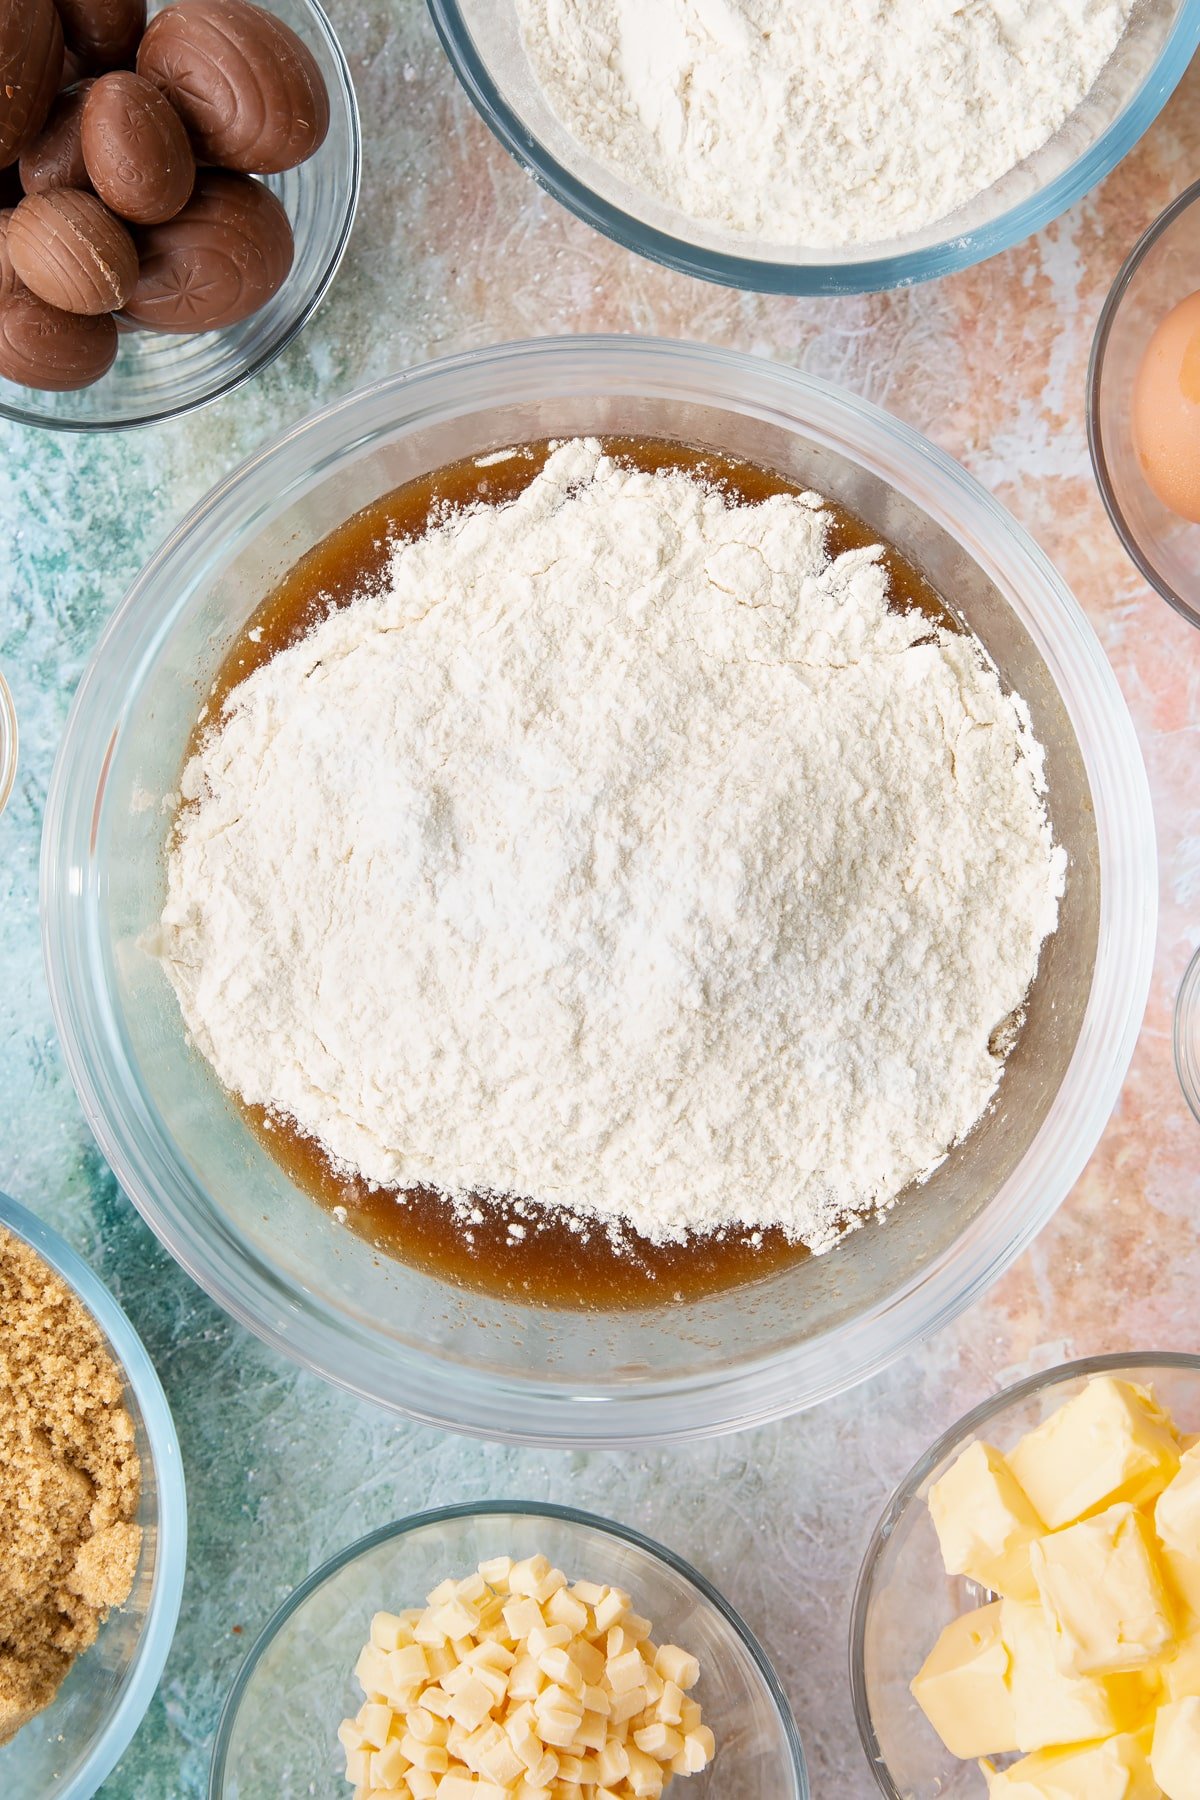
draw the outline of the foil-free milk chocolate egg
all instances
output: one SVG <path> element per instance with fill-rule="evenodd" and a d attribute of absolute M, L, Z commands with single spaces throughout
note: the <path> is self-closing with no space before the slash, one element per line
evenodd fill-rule
<path fill-rule="evenodd" d="M 60 80 L 60 91 L 75 86 L 92 72 L 86 59 L 72 51 L 68 45 L 64 54 L 62 74 Z"/>
<path fill-rule="evenodd" d="M 247 173 L 277 173 L 298 165 L 312 155 L 326 137 L 330 119 L 328 94 L 319 67 L 306 45 L 278 18 L 245 0 L 179 0 L 152 19 L 137 53 L 137 71 L 160 87 L 184 120 L 199 161 Z"/>
<path fill-rule="evenodd" d="M 0 0 L 0 168 L 15 163 L 23 147 L 42 127 L 60 83 L 64 55 L 63 32 L 53 0 Z"/>
<path fill-rule="evenodd" d="M 62 90 L 55 100 L 43 129 L 23 150 L 19 162 L 20 178 L 25 194 L 35 194 L 59 187 L 85 189 L 90 185 L 83 154 L 81 129 L 83 108 L 92 83 L 86 80 L 72 89 Z"/>
<path fill-rule="evenodd" d="M 26 197 L 16 209 L 8 227 L 9 248 L 16 272 L 30 291 L 53 307 L 76 314 L 96 315 L 121 309 L 134 289 L 138 275 L 137 252 L 129 233 L 94 194 L 60 188 Z"/>
<path fill-rule="evenodd" d="M 133 66 L 138 46 L 146 26 L 147 0 L 56 0 L 68 49 L 76 54 L 95 72 Z"/>
<path fill-rule="evenodd" d="M 13 214 L 13 208 L 0 209 L 0 305 L 4 304 L 19 291 L 26 291 L 13 266 L 7 240 L 9 227 Z"/>
<path fill-rule="evenodd" d="M 280 289 L 291 267 L 295 245 L 285 208 L 265 186 L 243 175 L 213 169 L 200 169 L 192 199 L 172 221 L 139 232 L 140 274 L 124 315 L 139 324 L 166 332 L 196 332 L 227 327 L 255 313 Z"/>
<path fill-rule="evenodd" d="M 82 152 L 89 181 L 109 209 L 125 220 L 144 225 L 162 223 L 177 214 L 190 196 L 195 178 L 195 162 L 184 126 L 160 90 L 150 82 L 130 71 L 115 71 L 100 77 L 91 87 L 82 118 Z"/>
<path fill-rule="evenodd" d="M 0 212 L 0 376 L 27 387 L 61 392 L 85 387 L 100 379 L 113 364 L 118 346 L 116 327 L 110 315 L 87 317 L 57 310 L 31 294 L 16 274 L 7 245 L 8 230 L 13 214 Z"/>

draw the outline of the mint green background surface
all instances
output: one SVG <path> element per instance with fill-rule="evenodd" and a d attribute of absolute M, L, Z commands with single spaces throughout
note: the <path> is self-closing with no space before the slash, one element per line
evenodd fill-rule
<path fill-rule="evenodd" d="M 60 1228 L 110 1284 L 143 1335 L 174 1408 L 190 1490 L 191 1548 L 180 1628 L 160 1689 L 138 1736 L 102 1791 L 107 1800 L 193 1800 L 203 1793 L 216 1718 L 240 1658 L 275 1606 L 310 1568 L 361 1532 L 417 1508 L 476 1497 L 552 1497 L 608 1513 L 665 1540 L 724 1588 L 775 1659 L 797 1713 L 820 1800 L 864 1800 L 871 1790 L 850 1715 L 845 1669 L 849 1593 L 870 1528 L 889 1488 L 938 1431 L 995 1385 L 1068 1354 L 1129 1346 L 1193 1348 L 1198 1133 L 1181 1106 L 1166 1045 L 1170 1000 L 1200 922 L 1200 821 L 1195 782 L 1200 642 L 1141 587 L 1109 535 L 1088 475 L 1081 419 L 1082 366 L 1099 301 L 1129 240 L 1183 181 L 1197 99 L 1189 84 L 1142 151 L 1095 198 L 1032 244 L 941 286 L 874 298 L 800 302 L 727 294 L 641 264 L 569 218 L 505 158 L 459 94 L 419 0 L 331 0 L 363 105 L 367 161 L 362 209 L 345 267 L 325 307 L 299 341 L 253 387 L 179 423 L 119 437 L 61 437 L 0 425 L 0 665 L 14 690 L 23 741 L 18 786 L 0 825 L 0 1185 Z M 170 1260 L 123 1197 L 85 1128 L 55 1040 L 39 954 L 37 842 L 50 768 L 75 683 L 107 615 L 158 540 L 239 457 L 319 403 L 414 361 L 503 339 L 580 329 L 648 330 L 739 345 L 841 380 L 905 415 L 963 458 L 1035 528 L 1077 587 L 1117 664 L 1148 751 L 1164 849 L 1164 929 L 1148 1028 L 1115 1124 L 1067 1209 L 999 1289 L 957 1326 L 885 1376 L 807 1417 L 715 1444 L 621 1455 L 518 1452 L 404 1425 L 296 1370 L 223 1316 Z M 1048 351 L 1020 382 L 991 344 L 998 324 Z M 1168 705 L 1152 674 L 1160 664 L 1173 684 Z"/>

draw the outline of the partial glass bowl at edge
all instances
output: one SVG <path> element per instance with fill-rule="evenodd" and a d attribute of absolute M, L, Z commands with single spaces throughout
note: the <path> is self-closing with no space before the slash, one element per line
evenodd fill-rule
<path fill-rule="evenodd" d="M 1185 71 L 1200 41 L 1200 0 L 1138 0 L 1123 38 L 1092 91 L 1051 141 L 963 208 L 917 233 L 875 244 L 835 249 L 767 244 L 700 223 L 625 182 L 582 147 L 556 118 L 535 81 L 522 45 L 516 0 L 428 0 L 430 12 L 465 91 L 502 144 L 562 205 L 627 248 L 690 275 L 753 291 L 803 294 L 874 291 L 932 278 L 972 265 L 1018 243 L 1061 214 L 1116 166 L 1153 122 Z"/>
<path fill-rule="evenodd" d="M 210 1775 L 209 1800 L 275 1800 L 282 1794 L 337 1800 L 347 1792 L 336 1731 L 341 1719 L 356 1712 L 363 1698 L 352 1673 L 375 1611 L 422 1605 L 426 1594 L 446 1576 L 465 1577 L 486 1557 L 545 1555 L 573 1581 L 587 1579 L 624 1588 L 653 1626 L 655 1643 L 677 1642 L 699 1659 L 702 1673 L 695 1693 L 718 1744 L 710 1770 L 679 1785 L 688 1800 L 808 1800 L 809 1788 L 799 1734 L 780 1683 L 760 1646 L 727 1601 L 682 1559 L 633 1530 L 573 1509 L 538 1503 L 498 1502 L 424 1513 L 378 1530 L 342 1551 L 304 1581 L 269 1621 L 236 1678 L 219 1723 Z"/>
<path fill-rule="evenodd" d="M 90 1800 L 131 1741 L 157 1688 L 175 1631 L 183 1587 L 187 1531 L 185 1487 L 179 1447 L 169 1408 L 153 1366 L 130 1321 L 97 1276 L 55 1232 L 15 1202 L 0 1193 L 0 1225 L 31 1246 L 68 1285 L 97 1324 L 125 1381 L 125 1401 L 133 1420 L 143 1475 L 138 1521 L 143 1531 L 142 1551 L 130 1599 L 103 1622 L 96 1642 L 77 1659 L 50 1707 L 30 1721 L 0 1752 L 0 1793 L 14 1800 Z"/>
<path fill-rule="evenodd" d="M 874 1531 L 859 1577 L 851 1621 L 850 1676 L 856 1718 L 866 1756 L 880 1792 L 889 1800 L 985 1800 L 985 1783 L 976 1765 L 956 1759 L 945 1749 L 913 1699 L 908 1687 L 948 1622 L 980 1603 L 978 1589 L 964 1578 L 946 1576 L 927 1501 L 930 1489 L 971 1442 L 987 1441 L 1004 1452 L 1101 1373 L 1151 1387 L 1184 1432 L 1200 1431 L 1200 1356 L 1168 1353 L 1131 1353 L 1098 1357 L 1052 1368 L 1004 1391 L 976 1408 L 940 1438 L 898 1486 Z"/>
<path fill-rule="evenodd" d="M 262 309 L 238 324 L 217 332 L 175 334 L 138 331 L 123 335 L 114 367 L 94 386 L 61 394 L 29 389 L 0 378 L 0 415 L 24 424 L 74 431 L 125 429 L 173 418 L 219 399 L 262 372 L 302 330 L 325 297 L 343 257 L 355 216 L 361 179 L 362 145 L 357 105 L 348 66 L 331 23 L 318 0 L 271 0 L 271 10 L 295 30 L 312 52 L 324 78 L 330 101 L 330 127 L 324 144 L 306 164 L 265 180 L 287 210 L 295 240 L 294 264 L 284 284 Z M 151 16 L 162 8 L 152 0 Z"/>
<path fill-rule="evenodd" d="M 150 562 L 107 627 L 75 698 L 47 799 L 42 858 L 43 931 L 53 1003 L 66 1058 L 91 1126 L 125 1190 L 181 1263 L 223 1307 L 288 1354 L 354 1391 L 422 1420 L 509 1440 L 595 1445 L 685 1438 L 751 1425 L 813 1403 L 874 1372 L 964 1308 L 1017 1256 L 1065 1197 L 1098 1139 L 1119 1091 L 1145 1007 L 1156 918 L 1156 852 L 1146 776 L 1128 713 L 1097 640 L 1054 569 L 1008 514 L 954 462 L 898 421 L 812 377 L 726 350 L 628 338 L 578 338 L 488 349 L 415 370 L 341 401 L 257 453 L 203 501 Z M 164 796 L 177 788 L 186 742 L 218 663 L 248 614 L 308 547 L 377 496 L 430 469 L 532 438 L 593 433 L 675 438 L 763 462 L 840 502 L 917 564 L 983 639 L 1004 677 L 1024 696 L 1047 754 L 1050 813 L 1069 858 L 1067 893 L 994 1108 L 924 1186 L 831 1253 L 709 1299 L 576 1314 L 469 1293 L 376 1252 L 302 1193 L 255 1139 L 185 1036 L 173 992 L 147 945 L 163 902 Z"/>
<path fill-rule="evenodd" d="M 1146 482 L 1133 441 L 1132 423 L 1135 382 L 1146 349 L 1157 327 L 1179 302 L 1200 290 L 1200 181 L 1180 193 L 1138 240 L 1119 272 L 1099 317 L 1089 364 L 1087 416 L 1089 443 L 1096 478 L 1107 512 L 1127 552 L 1146 581 L 1190 624 L 1200 627 L 1200 525 L 1169 511 Z"/>

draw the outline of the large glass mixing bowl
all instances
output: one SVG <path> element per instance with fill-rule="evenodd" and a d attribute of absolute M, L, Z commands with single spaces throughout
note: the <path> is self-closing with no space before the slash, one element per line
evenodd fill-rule
<path fill-rule="evenodd" d="M 767 243 L 696 220 L 624 180 L 574 139 L 552 111 L 533 73 L 521 40 L 516 0 L 428 0 L 430 12 L 464 89 L 495 135 L 550 193 L 579 217 L 633 251 L 694 276 L 755 291 L 806 294 L 871 291 L 905 285 L 967 267 L 1018 243 L 1061 214 L 1115 167 L 1152 123 L 1184 73 L 1200 41 L 1200 0 L 1137 0 L 1122 39 L 1089 94 L 1050 141 L 966 205 L 924 229 L 885 241 L 836 249 Z"/>
<path fill-rule="evenodd" d="M 504 1439 L 584 1444 L 680 1438 L 748 1425 L 809 1405 L 873 1372 L 962 1309 L 1012 1261 L 1064 1199 L 1097 1141 L 1119 1091 L 1146 1003 L 1156 912 L 1155 842 L 1145 773 L 1129 716 L 1099 643 L 1053 568 L 1007 513 L 953 461 L 885 413 L 810 377 L 729 351 L 625 338 L 558 340 L 470 353 L 394 378 L 334 405 L 254 455 L 207 497 L 161 547 L 112 619 L 80 684 L 53 777 L 45 816 L 42 901 L 49 977 L 63 1048 L 90 1124 L 126 1191 L 182 1264 L 229 1311 L 278 1347 L 351 1389 L 415 1417 Z M 1025 697 L 1047 756 L 1050 812 L 1070 863 L 1059 929 L 1046 946 L 1021 1036 L 992 1109 L 926 1184 L 830 1254 L 712 1298 L 636 1311 L 563 1312 L 470 1294 L 376 1253 L 299 1190 L 257 1141 L 186 1036 L 172 989 L 143 942 L 161 910 L 169 817 L 159 800 L 177 787 L 185 745 L 215 670 L 249 614 L 301 554 L 369 501 L 426 470 L 517 441 L 590 432 L 667 436 L 775 466 L 851 509 L 919 566 L 986 644 L 1005 679 Z"/>

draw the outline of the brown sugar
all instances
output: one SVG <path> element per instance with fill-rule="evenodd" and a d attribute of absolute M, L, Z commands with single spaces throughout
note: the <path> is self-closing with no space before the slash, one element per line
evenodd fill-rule
<path fill-rule="evenodd" d="M 123 1402 L 123 1383 L 97 1325 L 68 1287 L 29 1246 L 0 1228 L 0 1745 L 51 1702 L 75 1657 L 93 1642 L 106 1612 L 129 1597 L 140 1552 L 141 1530 L 135 1522 L 140 1492 L 140 1469 L 131 1417 Z"/>

